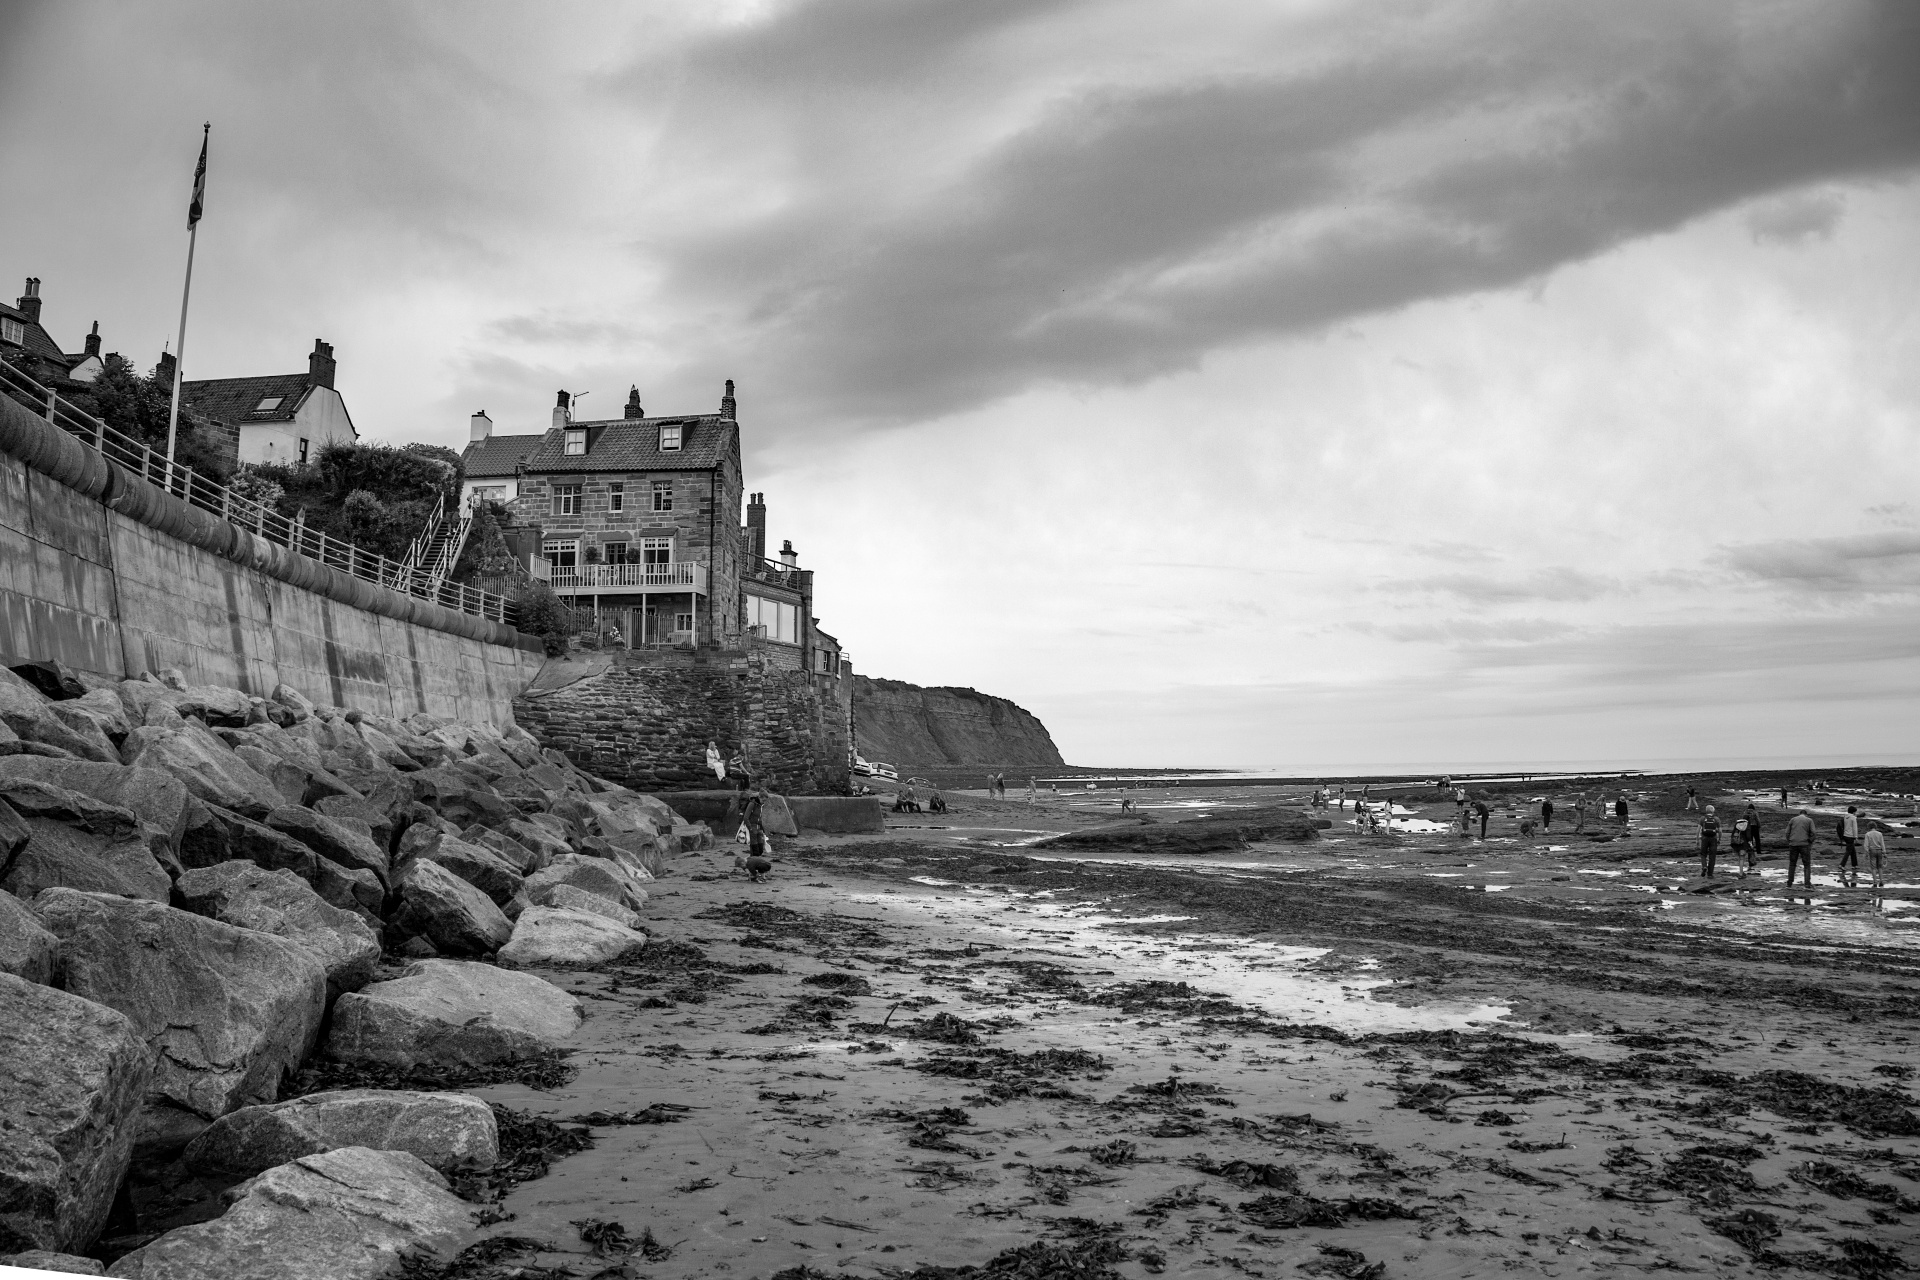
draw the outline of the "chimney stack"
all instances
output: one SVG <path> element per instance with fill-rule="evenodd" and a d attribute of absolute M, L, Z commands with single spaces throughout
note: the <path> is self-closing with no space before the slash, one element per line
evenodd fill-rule
<path fill-rule="evenodd" d="M 335 384 L 336 362 L 334 358 L 332 344 L 317 338 L 314 348 L 309 358 L 309 380 L 315 385 L 331 389 Z"/>
<path fill-rule="evenodd" d="M 735 385 L 733 379 L 726 379 L 720 410 L 720 419 L 727 421 L 736 421 Z"/>
<path fill-rule="evenodd" d="M 552 427 L 557 429 L 566 427 L 571 420 L 571 394 L 564 389 L 557 392 L 557 400 L 556 405 L 552 412 Z"/>
<path fill-rule="evenodd" d="M 25 282 L 25 292 L 17 301 L 17 307 L 25 316 L 29 323 L 39 323 L 41 309 L 40 288 L 41 280 L 36 277 L 28 277 Z"/>
<path fill-rule="evenodd" d="M 789 570 L 797 568 L 797 554 L 790 540 L 783 540 L 783 544 L 780 554 L 780 560 Z"/>
<path fill-rule="evenodd" d="M 749 553 L 756 558 L 765 559 L 766 547 L 766 510 L 763 493 L 754 493 L 749 495 L 746 517 L 749 541 Z"/>
<path fill-rule="evenodd" d="M 644 418 L 644 412 L 636 386 L 631 387 L 624 411 L 624 419 L 635 420 Z"/>
<path fill-rule="evenodd" d="M 470 442 L 478 442 L 489 439 L 493 425 L 485 410 L 481 410 L 472 415 L 470 422 Z"/>
<path fill-rule="evenodd" d="M 100 357 L 101 340 L 98 321 L 93 322 L 91 332 L 85 339 L 83 351 L 85 356 L 94 357 Z"/>
<path fill-rule="evenodd" d="M 163 350 L 152 377 L 170 389 L 173 382 L 176 359 L 175 354 Z"/>

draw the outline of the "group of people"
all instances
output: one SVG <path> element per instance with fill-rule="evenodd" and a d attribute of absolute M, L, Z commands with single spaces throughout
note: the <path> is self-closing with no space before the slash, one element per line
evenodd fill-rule
<path fill-rule="evenodd" d="M 1855 887 L 1861 870 L 1860 855 L 1865 852 L 1872 886 L 1878 888 L 1885 885 L 1886 841 L 1882 828 L 1869 819 L 1864 820 L 1857 805 L 1851 805 L 1836 819 L 1834 832 L 1842 845 L 1838 869 L 1843 885 Z M 1807 889 L 1812 887 L 1813 854 L 1817 828 L 1809 807 L 1800 807 L 1788 823 L 1785 837 L 1788 859 L 1787 884 L 1790 889 L 1798 875 Z M 1746 854 L 1742 877 L 1754 873 L 1761 850 L 1761 818 L 1755 803 L 1749 801 L 1743 814 L 1733 822 L 1730 834 L 1730 852 Z M 1715 877 L 1721 824 L 1713 804 L 1705 805 L 1699 825 L 1699 861 L 1701 878 Z"/>
<path fill-rule="evenodd" d="M 910 778 L 896 794 L 893 813 L 922 813 L 918 790 L 920 779 Z M 924 811 L 931 813 L 944 813 L 948 811 L 948 805 L 937 786 L 928 783 L 929 792 Z"/>

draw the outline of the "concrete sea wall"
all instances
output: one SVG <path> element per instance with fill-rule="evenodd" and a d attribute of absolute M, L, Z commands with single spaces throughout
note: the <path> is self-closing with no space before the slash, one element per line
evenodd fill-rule
<path fill-rule="evenodd" d="M 537 640 L 504 626 L 383 588 L 301 557 L 163 492 L 7 399 L 0 399 L 0 660 L 49 659 L 112 678 L 178 667 L 191 683 L 226 686 L 262 696 L 283 682 L 318 703 L 401 717 L 420 711 L 457 720 L 507 724 L 515 696 L 530 683 L 544 660 Z"/>

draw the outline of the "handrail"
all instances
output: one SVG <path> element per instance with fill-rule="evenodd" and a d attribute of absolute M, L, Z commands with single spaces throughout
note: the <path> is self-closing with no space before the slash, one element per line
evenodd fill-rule
<path fill-rule="evenodd" d="M 422 531 L 411 543 L 405 557 L 400 563 L 405 569 L 410 570 L 418 566 L 421 558 L 437 530 L 443 514 L 445 502 L 445 492 L 443 488 L 438 493 L 434 507 L 423 527 Z"/>
<path fill-rule="evenodd" d="M 181 464 L 156 454 L 151 445 L 128 436 L 60 399 L 59 394 L 0 360 L 0 391 L 105 457 L 134 472 L 171 495 L 289 551 L 364 580 L 477 617 L 508 624 L 517 622 L 517 605 L 511 599 L 458 584 L 422 581 L 406 566 L 306 526 L 304 518 L 288 518 L 266 505 L 245 497 Z M 442 492 L 436 512 L 445 504 Z"/>

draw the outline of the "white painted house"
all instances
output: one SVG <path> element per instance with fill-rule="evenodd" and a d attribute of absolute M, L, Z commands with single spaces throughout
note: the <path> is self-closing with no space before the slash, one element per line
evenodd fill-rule
<path fill-rule="evenodd" d="M 358 443 L 358 433 L 334 384 L 336 365 L 331 344 L 317 339 L 306 373 L 189 381 L 182 383 L 182 404 L 225 425 L 236 434 L 237 460 L 242 463 L 304 464 L 328 442 Z"/>

